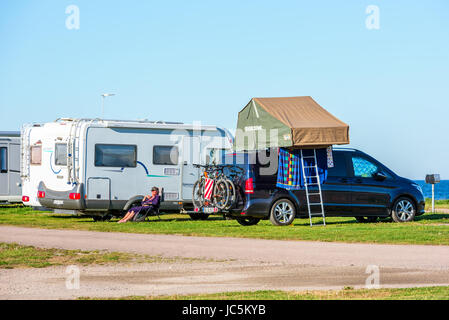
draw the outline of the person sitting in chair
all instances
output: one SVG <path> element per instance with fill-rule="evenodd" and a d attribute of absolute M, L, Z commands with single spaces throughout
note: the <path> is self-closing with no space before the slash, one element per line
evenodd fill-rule
<path fill-rule="evenodd" d="M 129 221 L 133 219 L 134 216 L 138 214 L 143 210 L 155 210 L 159 202 L 159 190 L 157 187 L 153 187 L 151 190 L 152 195 L 146 195 L 143 199 L 141 205 L 142 206 L 137 206 L 130 209 L 127 213 L 118 223 L 124 223 Z"/>

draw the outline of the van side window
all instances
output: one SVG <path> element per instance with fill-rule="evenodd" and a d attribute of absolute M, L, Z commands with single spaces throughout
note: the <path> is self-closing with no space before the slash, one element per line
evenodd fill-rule
<path fill-rule="evenodd" d="M 361 157 L 352 157 L 352 162 L 354 171 L 354 175 L 355 177 L 359 177 L 368 178 L 373 177 L 374 173 L 378 172 L 378 167 L 374 164 L 366 159 L 365 159 Z"/>
<path fill-rule="evenodd" d="M 67 164 L 67 144 L 63 143 L 59 143 L 55 144 L 55 165 L 64 166 L 68 165 Z"/>
<path fill-rule="evenodd" d="M 36 146 L 31 146 L 31 158 L 30 163 L 33 165 L 41 165 L 42 159 L 42 146 L 40 145 L 34 145 Z"/>
<path fill-rule="evenodd" d="M 259 169 L 259 176 L 275 176 L 277 177 L 279 161 L 278 150 L 277 148 L 269 148 L 265 150 L 259 150 L 256 154 L 257 158 L 257 162 Z"/>
<path fill-rule="evenodd" d="M 166 165 L 177 165 L 178 163 L 179 154 L 178 147 L 176 146 L 154 146 L 153 149 L 153 164 Z"/>
<path fill-rule="evenodd" d="M 348 176 L 347 171 L 346 158 L 344 153 L 342 152 L 333 152 L 333 155 L 334 167 L 328 168 L 328 176 L 335 177 L 346 177 Z"/>
<path fill-rule="evenodd" d="M 137 147 L 134 145 L 122 145 L 100 144 L 95 144 L 95 166 L 104 167 L 137 167 Z"/>
<path fill-rule="evenodd" d="M 6 173 L 8 169 L 7 164 L 7 149 L 6 147 L 2 147 L 1 149 L 0 147 L 0 169 L 1 173 Z"/>

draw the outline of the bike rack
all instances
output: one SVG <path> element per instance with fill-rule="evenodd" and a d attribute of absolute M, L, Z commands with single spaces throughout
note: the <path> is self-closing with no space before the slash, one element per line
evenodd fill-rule
<path fill-rule="evenodd" d="M 206 214 L 223 213 L 228 213 L 230 208 L 234 207 L 234 203 L 229 206 L 226 208 L 221 209 L 213 205 L 211 201 L 209 205 L 198 207 L 194 206 L 194 210 L 192 211 L 186 211 L 186 213 L 202 213 Z M 203 165 L 198 165 L 198 167 L 206 167 Z M 212 165 L 215 166 L 221 166 L 219 165 Z M 228 165 L 222 165 L 225 166 L 230 166 Z"/>

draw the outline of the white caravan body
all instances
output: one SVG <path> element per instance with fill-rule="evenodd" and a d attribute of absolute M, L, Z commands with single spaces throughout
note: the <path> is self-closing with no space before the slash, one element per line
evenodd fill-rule
<path fill-rule="evenodd" d="M 29 198 L 25 205 L 67 210 L 75 210 L 82 213 L 95 215 L 107 212 L 118 215 L 140 201 L 144 195 L 150 194 L 151 187 L 156 186 L 163 191 L 163 201 L 160 208 L 179 209 L 192 206 L 192 196 L 193 186 L 201 172 L 192 164 L 204 164 L 217 161 L 222 154 L 231 150 L 234 137 L 225 129 L 212 126 L 157 122 L 89 119 L 59 119 L 53 122 L 36 125 L 24 125 L 22 132 L 22 196 Z"/>
<path fill-rule="evenodd" d="M 20 168 L 20 132 L 10 131 L 2 131 L 0 134 L 0 202 L 13 203 L 21 202 L 21 191 Z"/>

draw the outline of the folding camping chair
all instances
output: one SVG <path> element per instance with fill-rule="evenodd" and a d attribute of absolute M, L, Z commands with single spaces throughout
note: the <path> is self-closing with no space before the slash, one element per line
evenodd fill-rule
<path fill-rule="evenodd" d="M 146 209 L 141 211 L 133 217 L 132 221 L 137 222 L 141 222 L 145 221 L 148 217 L 152 216 L 156 216 L 160 219 L 160 210 L 159 210 L 161 201 L 164 201 L 164 195 L 163 188 L 161 188 L 159 200 L 157 204 L 153 207 L 149 207 Z"/>

